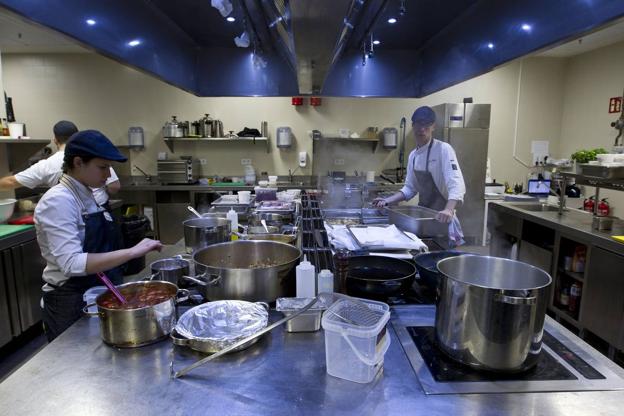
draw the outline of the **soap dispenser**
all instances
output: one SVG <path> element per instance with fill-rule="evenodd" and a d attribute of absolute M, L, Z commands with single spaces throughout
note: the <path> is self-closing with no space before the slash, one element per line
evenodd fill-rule
<path fill-rule="evenodd" d="M 307 260 L 307 256 L 304 254 L 304 259 L 296 268 L 296 298 L 314 298 L 316 295 L 316 282 L 315 267 Z"/>

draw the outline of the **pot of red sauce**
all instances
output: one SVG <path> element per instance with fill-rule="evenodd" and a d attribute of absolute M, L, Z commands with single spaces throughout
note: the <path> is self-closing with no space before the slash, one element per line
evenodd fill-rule
<path fill-rule="evenodd" d="M 115 347 L 129 348 L 147 345 L 168 337 L 176 322 L 176 303 L 185 299 L 177 297 L 187 295 L 188 291 L 179 288 L 173 283 L 162 281 L 144 281 L 123 284 L 117 287 L 126 300 L 126 304 L 120 303 L 109 290 L 96 297 L 97 312 L 87 312 L 88 304 L 83 310 L 86 314 L 100 317 L 100 333 L 104 342 Z"/>

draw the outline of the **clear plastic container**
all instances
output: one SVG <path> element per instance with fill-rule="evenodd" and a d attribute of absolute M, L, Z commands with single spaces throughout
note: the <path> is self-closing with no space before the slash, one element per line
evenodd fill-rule
<path fill-rule="evenodd" d="M 256 186 L 254 189 L 256 196 L 256 202 L 267 201 L 273 201 L 277 200 L 277 188 L 267 188 Z"/>
<path fill-rule="evenodd" d="M 359 308 L 353 308 L 353 302 L 347 299 L 342 299 L 335 302 L 322 316 L 322 326 L 325 331 L 325 344 L 327 373 L 332 376 L 359 383 L 370 383 L 382 369 L 384 356 L 390 345 L 390 337 L 386 330 L 386 325 L 390 317 L 389 306 L 385 303 L 362 299 L 356 299 L 366 305 L 374 314 L 372 319 L 368 316 L 361 320 L 362 314 Z"/>
<path fill-rule="evenodd" d="M 108 290 L 106 286 L 96 286 L 88 289 L 83 295 L 83 299 L 87 305 L 94 304 L 88 308 L 88 312 L 97 312 L 97 306 L 95 305 L 95 301 L 98 296 Z"/>

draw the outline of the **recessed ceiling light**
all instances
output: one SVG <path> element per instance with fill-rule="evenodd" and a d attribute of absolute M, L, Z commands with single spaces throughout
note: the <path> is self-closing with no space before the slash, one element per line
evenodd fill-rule
<path fill-rule="evenodd" d="M 397 19 L 392 17 L 388 19 L 387 22 L 391 24 L 393 24 L 397 22 Z"/>
<path fill-rule="evenodd" d="M 225 19 L 229 22 L 234 22 L 236 20 L 235 17 L 231 16 L 230 16 Z"/>
<path fill-rule="evenodd" d="M 137 46 L 141 44 L 141 41 L 137 39 L 135 39 L 128 42 L 127 45 L 133 47 Z"/>
<path fill-rule="evenodd" d="M 378 40 L 374 40 L 372 43 L 375 45 L 379 45 L 381 42 Z"/>
<path fill-rule="evenodd" d="M 532 30 L 532 26 L 528 24 L 524 23 L 521 27 L 523 31 L 528 32 L 530 32 Z"/>
<path fill-rule="evenodd" d="M 96 24 L 97 22 L 93 19 L 87 19 L 86 22 L 88 25 L 92 26 Z"/>
<path fill-rule="evenodd" d="M 488 43 L 487 46 L 489 49 L 494 49 L 495 45 L 492 43 Z"/>

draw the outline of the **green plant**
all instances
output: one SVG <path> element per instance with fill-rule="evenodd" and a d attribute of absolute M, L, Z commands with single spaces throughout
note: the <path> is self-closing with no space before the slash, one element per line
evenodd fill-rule
<path fill-rule="evenodd" d="M 596 155 L 598 154 L 609 153 L 603 148 L 596 148 L 592 150 L 580 150 L 576 152 L 571 155 L 571 159 L 576 161 L 578 163 L 587 163 L 590 161 L 596 160 Z"/>

